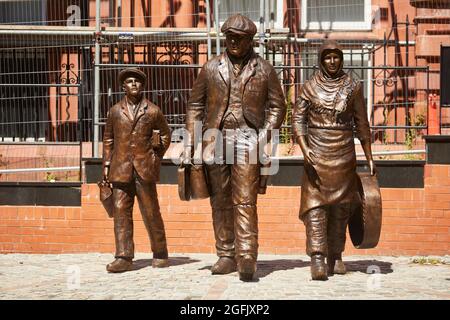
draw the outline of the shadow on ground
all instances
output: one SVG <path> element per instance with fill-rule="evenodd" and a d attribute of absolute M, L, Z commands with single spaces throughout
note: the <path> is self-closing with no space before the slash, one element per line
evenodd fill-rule
<path fill-rule="evenodd" d="M 309 267 L 311 262 L 298 259 L 277 259 L 279 260 L 258 261 L 257 266 L 257 271 L 256 275 L 259 279 L 265 277 L 273 272 L 287 270 L 291 270 L 296 268 L 300 268 Z"/>
<path fill-rule="evenodd" d="M 169 257 L 169 268 L 172 267 L 186 264 L 200 262 L 200 260 L 192 259 L 188 257 Z M 134 261 L 133 262 L 133 271 L 148 267 L 151 267 L 152 261 L 152 259 L 139 259 Z"/>
<path fill-rule="evenodd" d="M 258 282 L 260 278 L 262 278 L 268 275 L 273 272 L 283 270 L 287 270 L 309 266 L 311 262 L 305 262 L 301 260 L 297 259 L 280 259 L 276 260 L 267 260 L 269 261 L 259 260 L 257 263 L 257 271 L 253 280 L 246 282 Z M 208 265 L 201 268 L 198 270 L 211 270 L 212 266 Z"/>
<path fill-rule="evenodd" d="M 392 263 L 376 260 L 359 260 L 355 261 L 344 261 L 345 267 L 346 265 L 347 272 L 359 272 L 371 274 L 374 273 L 388 274 L 393 272 Z"/>
<path fill-rule="evenodd" d="M 259 278 L 262 278 L 274 272 L 278 271 L 289 270 L 297 268 L 310 268 L 310 261 L 305 261 L 298 259 L 289 260 L 287 259 L 280 259 L 278 260 L 258 261 L 258 268 L 256 276 Z M 392 267 L 392 263 L 376 260 L 358 260 L 356 261 L 344 261 L 345 267 L 346 265 L 347 272 L 360 272 L 369 274 L 374 273 L 388 274 L 393 272 Z"/>
<path fill-rule="evenodd" d="M 257 282 L 259 278 L 263 278 L 274 272 L 294 269 L 299 268 L 308 268 L 308 273 L 311 264 L 309 260 L 305 261 L 298 259 L 280 259 L 276 260 L 259 260 L 257 263 L 257 271 L 253 281 L 251 282 Z M 376 260 L 358 260 L 354 261 L 344 261 L 348 273 L 357 272 L 361 272 L 367 274 L 377 273 L 384 274 L 393 273 L 392 264 L 393 263 Z M 208 265 L 201 268 L 198 270 L 211 270 L 212 266 Z"/>

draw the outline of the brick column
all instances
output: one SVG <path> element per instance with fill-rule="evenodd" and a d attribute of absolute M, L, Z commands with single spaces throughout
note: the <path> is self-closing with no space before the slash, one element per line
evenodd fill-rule
<path fill-rule="evenodd" d="M 423 226 L 430 234 L 432 241 L 429 246 L 437 254 L 450 254 L 450 136 L 440 135 L 428 135 L 424 136 L 427 148 L 427 163 L 425 167 L 424 178 L 424 216 L 432 221 L 432 225 Z"/>
<path fill-rule="evenodd" d="M 424 214 L 423 224 L 424 233 L 428 234 L 430 241 L 426 246 L 435 254 L 450 254 L 450 165 L 428 164 L 425 167 Z"/>

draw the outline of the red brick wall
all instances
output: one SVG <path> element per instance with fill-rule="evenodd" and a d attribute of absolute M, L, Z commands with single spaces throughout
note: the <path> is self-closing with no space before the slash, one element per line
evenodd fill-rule
<path fill-rule="evenodd" d="M 84 252 L 114 252 L 113 223 L 99 203 L 97 185 L 91 184 L 82 187 L 82 207 L 24 207 L 0 206 L 0 252 L 55 253 Z M 425 188 L 382 189 L 383 209 L 383 222 L 381 239 L 377 248 L 368 250 L 358 250 L 353 248 L 349 239 L 345 254 L 408 255 L 439 255 L 450 254 L 450 166 L 440 165 L 427 165 L 425 171 Z M 269 187 L 267 194 L 259 197 L 258 204 L 260 247 L 260 253 L 287 254 L 305 254 L 305 235 L 304 226 L 298 218 L 298 212 L 300 200 L 300 187 Z M 170 253 L 215 253 L 209 200 L 183 202 L 179 200 L 176 185 L 159 185 L 158 190 L 161 209 L 165 223 Z M 149 241 L 136 203 L 134 214 L 136 252 L 150 252 Z"/>

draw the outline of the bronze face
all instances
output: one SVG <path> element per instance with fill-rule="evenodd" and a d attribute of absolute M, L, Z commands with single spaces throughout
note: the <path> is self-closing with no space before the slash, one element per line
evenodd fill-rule
<path fill-rule="evenodd" d="M 342 59 L 340 55 L 336 52 L 332 51 L 324 55 L 322 63 L 326 71 L 329 75 L 333 77 L 334 76 L 340 71 L 342 63 Z"/>
<path fill-rule="evenodd" d="M 252 47 L 252 43 L 253 41 L 252 37 L 235 33 L 230 32 L 226 34 L 226 45 L 228 53 L 232 56 L 236 58 L 243 58 L 249 51 Z"/>
<path fill-rule="evenodd" d="M 143 83 L 142 82 L 139 78 L 133 77 L 127 77 L 123 83 L 123 89 L 125 92 L 126 96 L 134 101 L 135 100 L 139 101 L 142 96 L 143 87 Z"/>

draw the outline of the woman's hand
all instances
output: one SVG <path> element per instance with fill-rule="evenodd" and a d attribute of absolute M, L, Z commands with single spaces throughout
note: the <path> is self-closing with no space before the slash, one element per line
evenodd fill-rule
<path fill-rule="evenodd" d="M 359 140 L 361 141 L 361 145 L 363 149 L 364 153 L 369 165 L 370 173 L 372 176 L 376 174 L 376 168 L 373 160 L 371 147 L 371 143 L 370 139 L 365 139 L 367 140 Z"/>
<path fill-rule="evenodd" d="M 317 156 L 316 155 L 313 151 L 313 150 L 308 147 L 306 147 L 302 150 L 304 157 L 304 159 L 309 163 L 313 165 L 317 164 L 316 163 Z"/>
<path fill-rule="evenodd" d="M 316 155 L 308 145 L 306 141 L 306 139 L 304 135 L 301 135 L 297 137 L 297 142 L 300 146 L 301 149 L 305 160 L 309 163 L 313 165 L 317 164 L 316 163 L 315 161 L 317 157 Z"/>

